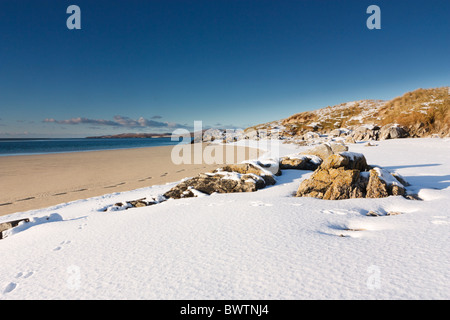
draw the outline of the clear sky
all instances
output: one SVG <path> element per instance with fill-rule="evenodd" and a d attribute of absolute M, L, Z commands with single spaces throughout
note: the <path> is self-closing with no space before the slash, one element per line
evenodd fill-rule
<path fill-rule="evenodd" d="M 156 0 L 152 1 L 124 0 L 57 0 L 0 0 L 0 137 L 77 137 L 128 132 L 170 132 L 177 127 L 192 128 L 194 120 L 201 120 L 205 126 L 244 127 L 287 117 L 295 113 L 361 99 L 390 99 L 412 90 L 450 85 L 450 1 L 378 0 L 189 0 Z M 366 27 L 367 7 L 374 4 L 381 8 L 381 30 L 370 30 Z M 79 5 L 81 12 L 81 30 L 69 30 L 66 25 L 68 5 Z"/>

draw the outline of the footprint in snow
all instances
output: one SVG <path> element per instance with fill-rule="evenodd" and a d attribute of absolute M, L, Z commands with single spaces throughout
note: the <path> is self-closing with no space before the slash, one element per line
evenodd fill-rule
<path fill-rule="evenodd" d="M 11 282 L 7 284 L 3 290 L 3 294 L 6 294 L 11 292 L 17 288 L 18 284 L 17 282 Z M 28 271 L 30 272 L 20 272 L 16 274 L 15 278 L 18 279 L 15 281 L 22 279 L 26 279 L 32 276 L 34 272 L 32 271 Z"/>
<path fill-rule="evenodd" d="M 6 294 L 11 292 L 17 287 L 17 283 L 11 282 L 4 288 L 3 293 L 4 294 Z"/>

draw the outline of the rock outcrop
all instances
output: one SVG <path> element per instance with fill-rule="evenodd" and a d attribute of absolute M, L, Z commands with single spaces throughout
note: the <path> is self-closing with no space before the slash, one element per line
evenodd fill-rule
<path fill-rule="evenodd" d="M 267 185 L 264 179 L 254 174 L 242 174 L 234 172 L 224 172 L 220 173 L 202 173 L 195 177 L 183 181 L 165 193 L 164 197 L 168 199 L 178 199 L 198 196 L 198 192 L 209 195 L 213 193 L 223 193 L 246 192 L 253 192 L 259 189 L 263 188 Z"/>
<path fill-rule="evenodd" d="M 317 169 L 322 162 L 322 159 L 317 156 L 311 155 L 291 155 L 280 158 L 280 169 L 286 169 L 307 170 L 311 170 L 313 171 Z"/>
<path fill-rule="evenodd" d="M 132 208 L 136 208 L 145 207 L 157 204 L 166 200 L 165 198 L 161 196 L 156 196 L 158 197 L 145 198 L 141 198 L 139 199 L 122 202 L 118 202 L 111 206 L 106 207 L 101 211 L 117 211 L 126 210 Z"/>
<path fill-rule="evenodd" d="M 270 163 L 257 162 L 260 163 L 246 163 L 227 165 L 217 169 L 212 172 L 202 173 L 195 177 L 184 180 L 170 190 L 165 193 L 164 197 L 168 199 L 175 199 L 191 197 L 199 196 L 198 192 L 209 195 L 215 193 L 253 192 L 266 186 L 275 184 L 275 180 L 273 172 L 279 172 L 279 166 L 275 166 Z"/>
<path fill-rule="evenodd" d="M 402 138 L 408 137 L 408 133 L 406 129 L 402 127 L 397 125 L 390 124 L 385 126 L 384 126 L 380 129 L 379 136 L 379 140 L 393 139 Z"/>
<path fill-rule="evenodd" d="M 213 171 L 214 173 L 229 172 L 233 172 L 245 175 L 248 174 L 253 174 L 260 177 L 264 180 L 267 185 L 271 185 L 275 184 L 275 180 L 273 175 L 281 175 L 278 164 L 277 166 L 269 164 L 264 164 L 258 161 L 256 164 L 249 162 L 245 162 L 240 164 L 231 164 L 217 169 Z"/>
<path fill-rule="evenodd" d="M 367 165 L 364 155 L 358 153 L 346 152 L 342 152 L 328 157 L 313 174 L 310 178 L 302 181 L 296 193 L 296 197 L 312 197 L 329 200 L 334 200 L 356 198 L 377 198 L 386 197 L 392 195 L 404 195 L 406 192 L 404 186 L 393 176 L 387 171 L 379 167 L 373 168 Z"/>
<path fill-rule="evenodd" d="M 399 175 L 393 174 L 382 168 L 369 166 L 363 154 L 354 152 L 340 151 L 349 149 L 343 144 L 323 144 L 305 152 L 316 154 L 312 155 L 295 154 L 277 159 L 269 159 L 249 161 L 239 164 L 226 165 L 211 172 L 202 173 L 194 177 L 185 179 L 165 193 L 155 198 L 145 198 L 117 203 L 110 207 L 106 207 L 103 211 L 125 210 L 131 208 L 145 207 L 171 199 L 175 199 L 204 196 L 219 193 L 254 192 L 265 187 L 276 183 L 275 176 L 281 174 L 281 169 L 315 170 L 311 177 L 302 181 L 298 188 L 296 197 L 312 197 L 329 200 L 335 200 L 355 198 L 379 198 L 400 195 L 406 196 L 405 186 L 407 182 Z"/>
<path fill-rule="evenodd" d="M 379 134 L 379 129 L 381 129 L 377 126 L 362 126 L 357 128 L 351 133 L 351 137 L 356 141 L 378 140 Z"/>

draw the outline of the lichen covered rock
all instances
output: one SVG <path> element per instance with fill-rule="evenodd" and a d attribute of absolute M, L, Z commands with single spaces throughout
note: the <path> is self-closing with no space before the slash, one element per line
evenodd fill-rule
<path fill-rule="evenodd" d="M 373 168 L 367 165 L 364 155 L 358 153 L 342 152 L 328 157 L 313 174 L 310 178 L 302 181 L 296 193 L 296 197 L 313 197 L 328 200 L 335 200 L 355 198 L 378 198 L 387 197 L 391 195 L 406 195 L 406 190 L 402 183 L 397 180 L 393 175 L 386 170 L 378 167 Z"/>

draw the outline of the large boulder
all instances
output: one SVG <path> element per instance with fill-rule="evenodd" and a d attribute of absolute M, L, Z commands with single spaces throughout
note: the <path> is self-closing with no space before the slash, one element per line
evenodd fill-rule
<path fill-rule="evenodd" d="M 352 134 L 352 138 L 356 141 L 378 140 L 379 131 L 379 127 L 375 126 L 363 126 L 356 128 L 354 132 Z"/>
<path fill-rule="evenodd" d="M 394 124 L 384 125 L 380 130 L 379 139 L 381 140 L 392 139 L 403 138 L 408 136 L 408 132 L 404 128 Z"/>
<path fill-rule="evenodd" d="M 363 189 L 361 186 L 359 170 L 346 170 L 343 168 L 333 169 L 335 168 L 325 169 L 319 168 L 309 179 L 303 180 L 298 189 L 296 196 L 299 197 L 313 197 L 321 199 L 330 200 L 348 199 L 350 198 L 363 197 Z"/>
<path fill-rule="evenodd" d="M 377 198 L 386 197 L 392 195 L 405 195 L 406 191 L 402 183 L 395 178 L 391 173 L 384 169 L 377 167 L 373 168 L 367 165 L 364 155 L 359 153 L 341 152 L 342 153 L 332 155 L 325 160 L 309 179 L 303 180 L 299 186 L 296 195 L 298 197 L 312 197 L 329 200 L 334 200 L 356 198 Z"/>
<path fill-rule="evenodd" d="M 320 166 L 309 179 L 303 180 L 297 191 L 296 197 L 314 197 L 322 199 L 333 200 L 365 197 L 365 184 L 366 180 L 360 174 L 360 170 L 367 170 L 367 164 L 364 155 L 358 153 L 342 152 L 343 153 L 330 155 Z"/>

